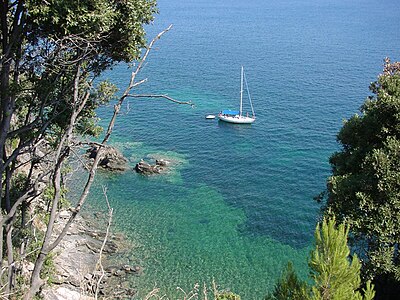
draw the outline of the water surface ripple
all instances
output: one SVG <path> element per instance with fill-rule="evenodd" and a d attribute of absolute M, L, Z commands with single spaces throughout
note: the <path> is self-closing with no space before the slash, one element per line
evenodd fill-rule
<path fill-rule="evenodd" d="M 169 157 L 178 162 L 177 168 L 166 176 L 146 178 L 129 171 L 121 175 L 100 174 L 91 201 L 95 209 L 104 208 L 100 186 L 106 183 L 115 213 L 115 228 L 124 232 L 135 244 L 133 251 L 122 255 L 124 259 L 144 265 L 144 274 L 132 282 L 142 296 L 156 285 L 174 300 L 177 286 L 188 289 L 195 283 L 209 282 L 214 278 L 221 286 L 232 289 L 246 299 L 261 299 L 270 289 L 289 259 L 304 278 L 307 274 L 306 258 L 312 244 L 313 231 L 318 217 L 318 205 L 311 199 L 322 190 L 329 171 L 328 156 L 337 149 L 335 135 L 344 119 L 354 114 L 368 95 L 368 85 L 379 74 L 384 56 L 399 60 L 400 38 L 399 1 L 297 0 L 268 1 L 256 0 L 159 0 L 160 14 L 153 25 L 147 28 L 150 38 L 172 23 L 175 27 L 161 39 L 150 56 L 141 78 L 148 77 L 149 81 L 137 93 L 164 93 L 183 101 L 192 100 L 197 107 L 181 106 L 158 99 L 129 100 L 130 111 L 120 115 L 111 141 L 130 159 L 132 167 L 142 157 L 157 155 Z M 237 109 L 239 96 L 240 64 L 245 66 L 258 120 L 251 126 L 237 126 L 204 119 L 204 115 L 224 109 Z M 123 89 L 129 81 L 129 71 L 125 65 L 118 65 L 104 76 Z M 111 106 L 100 109 L 99 113 L 104 121 L 110 114 Z"/>

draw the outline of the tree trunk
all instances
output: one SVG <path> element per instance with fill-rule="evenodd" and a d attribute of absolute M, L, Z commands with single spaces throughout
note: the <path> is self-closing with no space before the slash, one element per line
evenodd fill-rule
<path fill-rule="evenodd" d="M 50 216 L 45 235 L 41 249 L 35 264 L 31 279 L 31 287 L 29 291 L 25 296 L 24 299 L 31 299 L 39 290 L 43 282 L 40 278 L 40 273 L 47 255 L 55 246 L 50 245 L 50 241 L 53 233 L 53 229 L 57 213 L 61 190 L 61 171 L 62 165 L 69 153 L 69 145 L 72 137 L 72 133 L 76 123 L 77 118 L 86 103 L 88 96 L 83 98 L 81 103 L 79 103 L 79 86 L 81 75 L 80 64 L 78 64 L 74 84 L 74 89 L 73 110 L 70 118 L 70 122 L 65 132 L 62 137 L 56 152 L 56 163 L 54 167 L 54 171 L 52 183 L 54 190 L 54 195 L 51 203 Z"/>
<path fill-rule="evenodd" d="M 13 221 L 9 221 L 11 222 L 6 226 L 6 234 L 7 250 L 8 270 L 8 277 L 7 284 L 5 288 L 5 295 L 10 295 L 14 285 L 14 268 L 15 270 L 14 263 L 13 249 L 12 236 L 13 227 L 12 225 Z"/>

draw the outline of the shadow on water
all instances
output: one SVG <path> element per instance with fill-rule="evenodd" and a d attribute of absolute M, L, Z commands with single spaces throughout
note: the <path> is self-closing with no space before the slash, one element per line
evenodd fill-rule
<path fill-rule="evenodd" d="M 218 127 L 221 128 L 232 130 L 241 131 L 248 130 L 252 128 L 252 124 L 235 124 L 226 122 L 219 120 L 218 121 Z"/>
<path fill-rule="evenodd" d="M 312 241 L 313 237 L 313 232 L 312 230 L 313 226 L 308 226 L 302 230 L 299 230 L 299 224 L 293 224 L 293 230 L 284 230 L 284 227 L 287 226 L 287 217 L 282 216 L 280 219 L 275 216 L 273 220 L 269 220 L 264 218 L 260 219 L 255 218 L 252 215 L 246 222 L 238 226 L 238 230 L 241 235 L 254 238 L 260 237 L 267 236 L 284 245 L 287 245 L 294 249 L 298 249 L 299 250 L 305 247 L 309 246 Z"/>

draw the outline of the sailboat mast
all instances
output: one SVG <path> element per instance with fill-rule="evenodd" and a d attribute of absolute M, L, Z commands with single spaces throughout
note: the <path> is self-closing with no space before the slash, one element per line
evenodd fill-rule
<path fill-rule="evenodd" d="M 242 116 L 242 110 L 243 94 L 243 65 L 241 68 L 241 83 L 240 98 L 240 108 L 239 115 Z"/>
<path fill-rule="evenodd" d="M 255 114 L 252 102 L 251 97 L 249 90 L 248 84 L 247 81 L 246 76 L 243 72 L 244 82 L 248 96 L 248 100 L 249 99 L 252 112 L 252 117 L 255 118 Z"/>

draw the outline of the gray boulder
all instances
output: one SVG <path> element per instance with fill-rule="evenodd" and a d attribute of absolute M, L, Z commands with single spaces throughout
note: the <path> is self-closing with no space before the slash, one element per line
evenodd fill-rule
<path fill-rule="evenodd" d="M 166 170 L 168 165 L 169 165 L 169 161 L 162 159 L 158 160 L 157 159 L 155 164 L 151 164 L 147 162 L 142 159 L 139 163 L 136 164 L 135 168 L 136 172 L 137 172 L 144 175 L 148 175 L 159 174 Z"/>
<path fill-rule="evenodd" d="M 119 150 L 111 146 L 104 146 L 102 150 L 99 165 L 101 168 L 112 171 L 126 171 L 128 168 L 128 161 L 122 154 Z M 93 145 L 87 150 L 87 154 L 90 159 L 94 159 L 96 156 L 100 146 Z"/>

